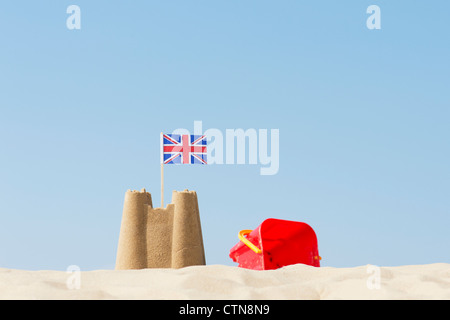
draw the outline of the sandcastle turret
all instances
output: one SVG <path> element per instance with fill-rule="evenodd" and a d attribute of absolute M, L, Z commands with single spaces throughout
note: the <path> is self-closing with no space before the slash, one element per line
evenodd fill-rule
<path fill-rule="evenodd" d="M 180 268 L 189 265 L 205 265 L 205 259 L 200 218 L 196 191 L 188 191 L 186 190 L 182 192 L 173 191 L 172 197 L 172 201 L 174 204 L 174 216 L 172 242 L 172 268 Z"/>
<path fill-rule="evenodd" d="M 151 194 L 144 190 L 138 191 L 126 191 L 116 261 L 116 270 L 152 268 L 180 268 L 193 265 L 205 265 L 205 258 L 197 196 L 196 191 L 173 191 L 172 198 L 172 203 L 168 204 L 166 208 L 153 208 Z"/>

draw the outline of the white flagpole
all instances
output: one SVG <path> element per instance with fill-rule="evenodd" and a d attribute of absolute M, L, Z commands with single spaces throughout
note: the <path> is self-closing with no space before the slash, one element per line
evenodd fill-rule
<path fill-rule="evenodd" d="M 163 134 L 161 131 L 160 140 L 160 153 L 161 171 L 161 208 L 164 208 L 164 166 L 163 147 Z"/>

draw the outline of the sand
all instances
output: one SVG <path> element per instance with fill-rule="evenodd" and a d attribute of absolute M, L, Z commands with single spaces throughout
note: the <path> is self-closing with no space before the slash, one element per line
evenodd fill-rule
<path fill-rule="evenodd" d="M 149 268 L 179 268 L 197 265 L 206 265 L 200 218 L 197 195 L 195 191 L 172 191 L 172 202 L 164 208 L 153 208 L 151 195 L 143 188 L 141 191 L 131 190 L 126 191 L 116 260 L 116 270 L 142 269 Z"/>
<path fill-rule="evenodd" d="M 450 299 L 450 264 L 439 263 L 435 264 L 376 268 L 370 265 L 350 268 L 314 267 L 299 264 L 268 271 L 256 271 L 236 267 L 219 265 L 194 266 L 177 269 L 107 270 L 83 271 L 76 273 L 69 273 L 62 271 L 31 271 L 8 269 L 0 269 L 0 299 L 161 299 L 185 299 L 192 300 L 201 299 L 210 300 L 221 299 L 230 300 L 265 299 L 269 300 L 284 299 L 417 299 Z"/>

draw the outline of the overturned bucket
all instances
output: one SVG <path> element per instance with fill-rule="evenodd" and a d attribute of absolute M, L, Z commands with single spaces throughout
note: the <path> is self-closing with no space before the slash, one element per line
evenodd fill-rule
<path fill-rule="evenodd" d="M 316 267 L 320 267 L 320 257 L 318 251 L 317 237 L 314 231 L 307 223 L 276 219 L 271 218 L 264 221 L 254 230 L 241 230 L 238 235 L 240 240 L 230 251 L 229 257 L 240 265 L 237 266 L 244 268 L 258 270 L 267 270 L 280 268 L 288 265 L 300 263 Z"/>

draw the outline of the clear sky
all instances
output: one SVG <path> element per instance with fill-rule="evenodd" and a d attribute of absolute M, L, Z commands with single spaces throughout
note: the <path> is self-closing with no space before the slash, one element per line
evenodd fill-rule
<path fill-rule="evenodd" d="M 388 1 L 376 0 L 322 1 L 274 0 L 186 1 L 15 1 L 0 3 L 0 267 L 33 270 L 47 269 L 64 270 L 71 264 L 86 270 L 114 268 L 125 190 L 147 188 L 157 207 L 160 203 L 159 133 L 181 128 L 192 130 L 195 119 L 203 122 L 203 129 L 280 129 L 280 164 L 278 175 L 260 176 L 260 165 L 165 166 L 166 201 L 170 201 L 172 190 L 195 189 L 198 194 L 207 264 L 235 265 L 228 256 L 229 249 L 236 243 L 238 230 L 255 228 L 269 217 L 306 222 L 316 231 L 323 266 L 350 267 L 371 264 L 386 266 L 450 262 L 450 42 L 450 1 Z M 69 30 L 66 26 L 67 6 L 74 4 L 81 8 L 81 30 Z M 374 4 L 381 8 L 381 30 L 368 30 L 366 7 Z"/>

